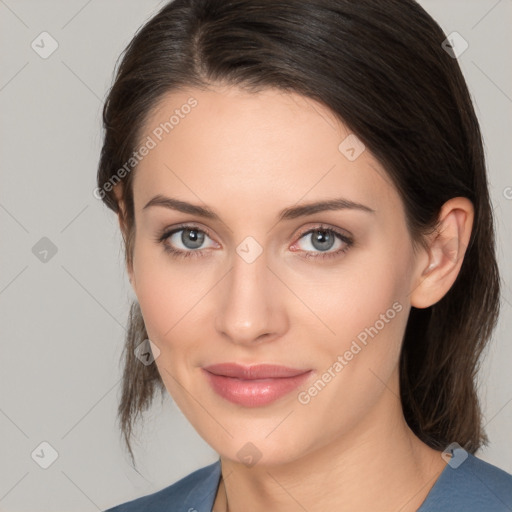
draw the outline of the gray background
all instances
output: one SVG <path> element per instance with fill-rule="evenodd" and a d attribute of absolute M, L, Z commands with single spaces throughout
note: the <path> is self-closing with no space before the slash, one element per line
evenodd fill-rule
<path fill-rule="evenodd" d="M 115 420 L 121 370 L 119 364 L 128 307 L 133 295 L 125 274 L 121 240 L 114 214 L 92 195 L 101 141 L 100 107 L 111 82 L 115 61 L 140 25 L 163 4 L 154 0 L 78 0 L 58 1 L 0 0 L 1 73 L 0 82 L 0 136 L 1 158 L 0 219 L 1 234 L 0 273 L 1 354 L 0 361 L 0 511 L 95 511 L 155 491 L 216 459 L 216 454 L 196 433 L 170 399 L 156 405 L 147 416 L 144 435 L 135 447 L 139 472 L 132 469 L 121 444 Z M 502 316 L 481 371 L 481 390 L 490 446 L 477 454 L 482 458 L 512 473 L 512 372 L 511 315 L 512 205 L 511 145 L 510 133 L 512 105 L 511 30 L 512 0 L 421 0 L 421 4 L 440 23 L 447 35 L 456 30 L 469 42 L 469 48 L 458 58 L 475 102 L 485 140 L 491 193 L 496 215 L 499 257 L 504 285 Z M 45 60 L 30 45 L 42 31 L 48 31 L 60 46 Z M 48 469 L 42 469 L 30 455 L 45 440 L 58 452 L 58 457 Z M 32 248 L 46 236 L 58 250 L 43 263 Z M 51 453 L 40 449 L 33 458 L 41 461 Z"/>

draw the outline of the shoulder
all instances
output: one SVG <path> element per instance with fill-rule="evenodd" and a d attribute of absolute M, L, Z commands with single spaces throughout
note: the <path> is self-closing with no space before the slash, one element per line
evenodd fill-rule
<path fill-rule="evenodd" d="M 177 482 L 157 492 L 116 506 L 105 511 L 106 512 L 159 512 L 163 510 L 170 512 L 210 512 L 211 510 L 220 478 L 221 471 L 220 460 L 210 465 L 199 469 L 191 473 Z"/>
<path fill-rule="evenodd" d="M 471 454 L 461 450 L 460 456 L 456 456 L 446 466 L 418 512 L 425 512 L 449 510 L 451 512 L 510 512 L 512 508 L 512 475 L 497 467 L 482 460 Z"/>

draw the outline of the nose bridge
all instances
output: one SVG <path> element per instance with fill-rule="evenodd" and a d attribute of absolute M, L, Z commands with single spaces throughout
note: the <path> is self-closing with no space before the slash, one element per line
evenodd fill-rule
<path fill-rule="evenodd" d="M 223 299 L 220 303 L 219 312 L 217 316 L 217 329 L 229 337 L 234 343 L 250 343 L 265 335 L 272 334 L 279 330 L 278 319 L 282 314 L 278 301 L 276 290 L 269 278 L 272 274 L 268 268 L 266 254 L 251 241 L 246 240 L 238 246 L 232 260 L 232 268 L 227 278 L 224 282 Z"/>
<path fill-rule="evenodd" d="M 256 252 L 255 248 L 250 246 L 247 242 L 242 242 L 236 249 L 236 255 L 233 255 L 232 265 L 233 269 L 231 273 L 232 283 L 231 283 L 233 291 L 247 295 L 247 298 L 256 300 L 258 295 L 263 291 L 268 272 L 267 263 L 267 256 L 261 248 L 260 253 Z M 263 299 L 263 296 L 258 298 Z"/>

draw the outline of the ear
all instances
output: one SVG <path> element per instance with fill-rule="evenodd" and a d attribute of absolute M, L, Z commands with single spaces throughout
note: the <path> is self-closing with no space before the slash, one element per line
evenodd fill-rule
<path fill-rule="evenodd" d="M 472 202 L 466 197 L 457 197 L 449 200 L 442 206 L 439 216 L 439 224 L 435 232 L 429 237 L 428 250 L 419 257 L 415 272 L 415 277 L 411 294 L 411 305 L 417 308 L 426 308 L 438 302 L 449 290 L 455 281 L 461 268 L 464 256 L 470 240 L 474 217 L 474 208 Z"/>
<path fill-rule="evenodd" d="M 123 197 L 123 191 L 122 186 L 119 182 L 113 189 L 114 195 L 116 199 L 118 207 L 118 220 L 120 229 L 123 239 L 125 247 L 127 247 L 127 235 L 128 231 L 126 223 L 126 208 L 125 203 Z M 135 280 L 133 270 L 133 266 L 129 264 L 127 260 L 126 268 L 130 283 L 135 292 Z"/>

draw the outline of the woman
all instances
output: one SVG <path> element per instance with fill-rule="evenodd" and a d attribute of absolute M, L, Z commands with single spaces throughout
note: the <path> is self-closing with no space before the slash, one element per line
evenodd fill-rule
<path fill-rule="evenodd" d="M 128 449 L 134 420 L 151 402 L 156 391 L 166 389 L 200 435 L 219 453 L 219 460 L 159 492 L 109 510 L 122 512 L 139 510 L 240 511 L 351 510 L 355 511 L 508 510 L 512 509 L 512 476 L 472 455 L 486 440 L 475 385 L 477 363 L 496 323 L 499 306 L 499 277 L 495 257 L 493 224 L 480 131 L 463 75 L 439 25 L 413 0 L 280 0 L 177 0 L 167 5 L 139 31 L 126 50 L 104 108 L 105 137 L 99 166 L 97 195 L 118 214 L 125 243 L 128 274 L 138 300 L 132 309 L 126 346 L 123 392 L 119 413 Z"/>

